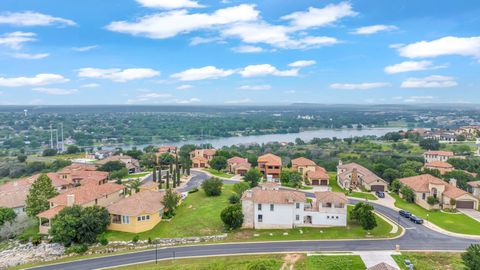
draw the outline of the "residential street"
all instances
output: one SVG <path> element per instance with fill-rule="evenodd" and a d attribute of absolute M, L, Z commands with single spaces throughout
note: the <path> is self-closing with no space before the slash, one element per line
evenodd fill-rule
<path fill-rule="evenodd" d="M 322 240 L 300 241 L 274 242 L 242 243 L 215 244 L 184 246 L 158 249 L 157 255 L 159 259 L 199 256 L 256 253 L 293 252 L 336 251 L 394 251 L 397 244 L 401 250 L 432 250 L 459 251 L 464 249 L 473 243 L 480 243 L 480 241 L 453 237 L 439 233 L 421 225 L 414 224 L 407 219 L 401 218 L 395 210 L 374 203 L 375 210 L 396 221 L 405 229 L 405 233 L 397 239 L 379 240 Z M 145 262 L 155 260 L 156 256 L 156 250 L 144 251 L 117 255 L 63 263 L 54 265 L 31 268 L 50 270 L 57 269 L 72 270 L 95 269 L 118 266 L 126 264 Z M 202 181 L 208 178 L 208 174 L 197 171 L 192 171 L 193 176 L 191 180 L 181 191 L 187 191 L 200 185 Z M 350 199 L 350 203 L 355 203 L 359 201 Z"/>

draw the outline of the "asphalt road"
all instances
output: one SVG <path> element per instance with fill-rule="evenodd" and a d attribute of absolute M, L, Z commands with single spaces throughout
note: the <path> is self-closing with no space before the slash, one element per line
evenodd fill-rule
<path fill-rule="evenodd" d="M 396 239 L 380 240 L 322 240 L 244 243 L 215 244 L 171 247 L 158 249 L 158 252 L 151 250 L 90 259 L 37 267 L 32 269 L 54 270 L 52 269 L 76 270 L 95 269 L 119 266 L 127 264 L 138 263 L 160 259 L 200 256 L 254 253 L 293 252 L 338 251 L 363 251 L 394 250 L 398 244 L 401 250 L 416 250 L 459 251 L 463 250 L 473 243 L 480 244 L 480 241 L 447 236 L 429 229 L 424 226 L 415 224 L 404 218 L 399 216 L 396 211 L 380 205 L 372 204 L 377 211 L 397 222 L 406 229 L 404 235 Z M 182 191 L 187 191 L 201 184 L 209 176 L 203 172 L 192 171 L 193 177 L 190 184 L 184 187 Z M 358 200 L 350 200 L 352 204 Z"/>

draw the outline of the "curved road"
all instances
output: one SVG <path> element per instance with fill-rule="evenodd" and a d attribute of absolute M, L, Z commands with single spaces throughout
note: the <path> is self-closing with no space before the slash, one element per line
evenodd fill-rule
<path fill-rule="evenodd" d="M 299 241 L 287 241 L 243 243 L 209 244 L 163 248 L 159 249 L 157 253 L 158 259 L 162 259 L 186 257 L 254 253 L 295 252 L 338 251 L 363 251 L 394 250 L 396 245 L 400 245 L 401 250 L 413 250 L 460 251 L 465 249 L 472 243 L 480 243 L 480 241 L 453 237 L 445 235 L 429 229 L 425 226 L 414 224 L 407 219 L 399 217 L 396 211 L 380 205 L 372 204 L 378 212 L 399 223 L 405 229 L 405 233 L 400 237 L 395 239 L 375 240 L 321 240 Z M 118 266 L 155 260 L 156 256 L 156 250 L 148 250 L 138 252 L 115 255 L 43 266 L 30 269 L 54 270 L 55 269 L 74 270 L 95 269 Z M 202 181 L 209 177 L 206 173 L 192 171 L 193 176 L 189 184 L 182 188 L 182 193 L 200 185 Z M 232 183 L 236 181 L 224 180 L 228 183 Z M 350 200 L 352 204 L 358 200 Z"/>

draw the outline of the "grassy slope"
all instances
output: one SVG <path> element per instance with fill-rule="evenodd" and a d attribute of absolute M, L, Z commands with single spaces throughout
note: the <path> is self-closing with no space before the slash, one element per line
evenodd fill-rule
<path fill-rule="evenodd" d="M 480 222 L 477 221 L 464 214 L 460 213 L 447 213 L 439 211 L 429 211 L 417 205 L 418 204 L 408 203 L 395 194 L 390 194 L 396 199 L 395 206 L 408 211 L 415 215 L 420 217 L 427 221 L 427 213 L 428 215 L 428 221 L 433 223 L 438 226 L 446 230 L 453 232 L 465 234 L 480 235 Z"/>
<path fill-rule="evenodd" d="M 404 263 L 404 259 L 409 259 L 414 265 L 415 269 L 424 270 L 438 270 L 442 269 L 457 270 L 463 270 L 464 268 L 462 262 L 460 253 L 420 253 L 402 252 L 402 255 L 394 255 L 392 256 L 399 266 L 404 270 L 408 270 Z"/>
<path fill-rule="evenodd" d="M 225 178 L 229 178 L 233 177 L 233 174 L 223 172 L 215 170 L 216 169 L 209 168 L 205 168 L 204 170 L 215 176 Z"/>
<path fill-rule="evenodd" d="M 360 256 L 354 255 L 346 255 L 348 256 L 342 255 L 334 256 L 311 256 L 307 257 L 306 264 L 306 270 L 362 270 L 366 269 L 366 267 Z"/>
<path fill-rule="evenodd" d="M 336 173 L 330 172 L 329 171 L 330 181 L 329 179 L 329 184 L 332 189 L 332 191 L 345 193 L 346 191 L 338 185 L 336 178 Z M 352 192 L 349 194 L 347 194 L 347 196 L 364 199 L 373 200 L 377 200 L 377 197 L 370 193 L 360 192 Z"/>

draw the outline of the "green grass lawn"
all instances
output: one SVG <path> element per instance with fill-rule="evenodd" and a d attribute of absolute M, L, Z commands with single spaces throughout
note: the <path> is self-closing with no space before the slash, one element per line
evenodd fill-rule
<path fill-rule="evenodd" d="M 326 255 L 322 256 L 321 254 L 317 256 L 308 256 L 306 260 L 306 265 L 305 269 L 308 270 L 365 270 L 366 267 L 360 256 L 356 255 Z"/>
<path fill-rule="evenodd" d="M 306 190 L 310 190 L 314 188 L 312 186 L 308 186 L 302 185 L 299 189 Z M 286 187 L 297 188 L 292 185 L 286 183 L 282 183 L 281 185 Z"/>
<path fill-rule="evenodd" d="M 225 178 L 229 178 L 233 177 L 233 174 L 223 172 L 210 168 L 205 168 L 204 170 L 215 176 Z"/>
<path fill-rule="evenodd" d="M 283 255 L 260 255 L 256 256 L 230 256 L 198 258 L 159 261 L 159 264 L 152 263 L 113 268 L 120 270 L 132 270 L 136 269 L 143 270 L 219 270 L 229 269 L 242 270 L 258 269 L 271 270 L 276 270 L 280 269 L 283 263 Z M 258 268 L 252 268 L 257 265 L 261 265 L 264 267 Z"/>
<path fill-rule="evenodd" d="M 124 177 L 122 180 L 128 179 L 132 178 L 131 179 L 141 178 L 151 173 L 152 172 L 140 172 L 142 173 L 138 173 L 130 174 Z"/>
<path fill-rule="evenodd" d="M 402 255 L 392 255 L 393 258 L 401 268 L 403 270 L 408 270 L 404 263 L 404 259 L 409 259 L 414 265 L 414 269 L 425 270 L 440 270 L 444 269 L 455 270 L 463 270 L 464 268 L 461 258 L 461 253 L 424 253 L 402 252 Z"/>
<path fill-rule="evenodd" d="M 441 228 L 452 232 L 466 234 L 476 235 L 480 235 L 480 222 L 477 221 L 464 214 L 460 213 L 449 213 L 438 211 L 430 211 L 423 208 L 416 204 L 409 203 L 402 199 L 398 195 L 391 193 L 392 197 L 396 199 L 395 206 L 408 211 L 415 215 L 420 217 L 427 221 L 427 213 L 428 215 L 428 221 L 433 223 Z"/>
<path fill-rule="evenodd" d="M 344 189 L 338 185 L 336 178 L 336 173 L 332 172 L 329 172 L 329 185 L 332 189 L 332 191 L 337 192 L 342 192 L 346 194 L 348 196 L 363 199 L 373 200 L 377 200 L 378 198 L 372 194 L 371 193 L 354 191 L 350 193 L 349 193 Z"/>

